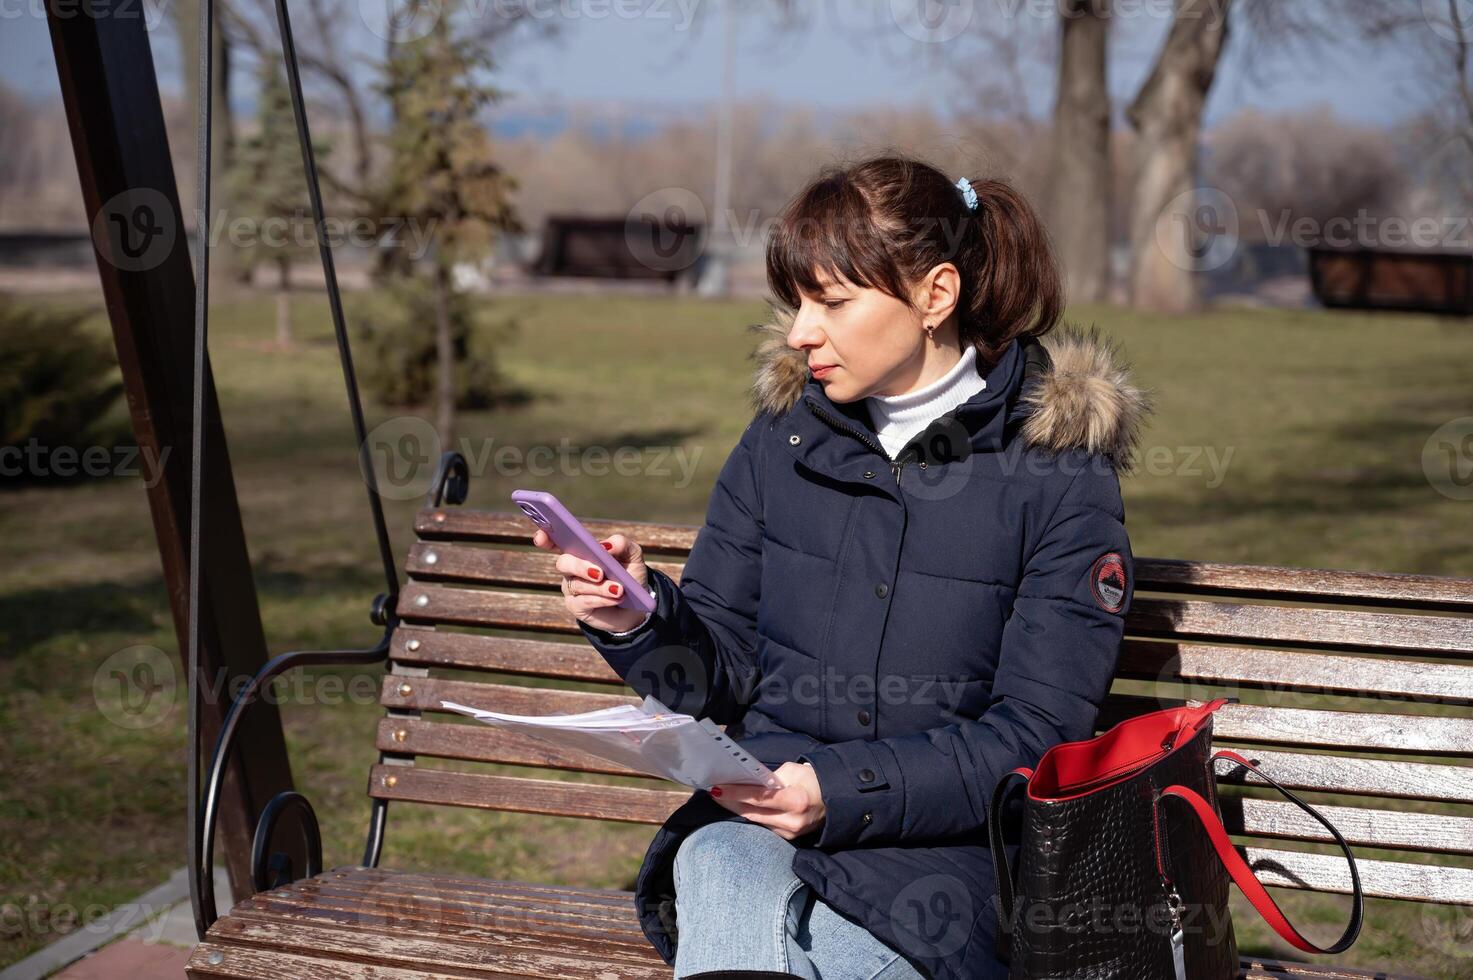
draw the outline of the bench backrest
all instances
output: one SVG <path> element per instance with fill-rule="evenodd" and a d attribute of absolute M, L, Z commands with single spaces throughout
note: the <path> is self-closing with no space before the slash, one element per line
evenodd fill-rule
<path fill-rule="evenodd" d="M 1237 748 L 1289 788 L 1308 795 L 1355 849 L 1364 892 L 1370 896 L 1473 905 L 1473 869 L 1445 866 L 1444 855 L 1473 855 L 1473 818 L 1456 813 L 1473 795 L 1473 581 L 1427 576 L 1364 573 L 1136 558 L 1137 583 L 1116 680 L 1096 729 L 1100 731 L 1131 715 L 1224 694 L 1241 698 L 1214 713 L 1215 743 Z M 389 800 L 658 824 L 690 794 L 651 777 L 649 787 L 538 777 L 549 769 L 628 776 L 642 775 L 581 753 L 552 751 L 549 746 L 441 711 L 441 699 L 515 713 L 572 712 L 640 702 L 581 635 L 565 610 L 552 554 L 532 548 L 524 515 L 444 506 L 420 511 L 381 701 L 388 710 L 376 733 L 384 761 L 371 770 L 370 795 Z M 1223 816 L 1246 858 L 1266 884 L 1348 894 L 1350 877 L 1339 852 L 1310 843 L 1331 841 L 1321 826 L 1281 797 L 1270 799 L 1228 766 L 1219 767 Z M 650 563 L 677 580 L 699 527 L 624 521 L 586 521 L 596 538 L 622 530 L 640 543 Z M 527 775 L 446 770 L 435 762 L 448 759 L 526 767 Z M 522 677 L 578 682 L 582 690 L 527 685 Z M 503 675 L 486 681 L 461 679 L 469 672 Z"/>

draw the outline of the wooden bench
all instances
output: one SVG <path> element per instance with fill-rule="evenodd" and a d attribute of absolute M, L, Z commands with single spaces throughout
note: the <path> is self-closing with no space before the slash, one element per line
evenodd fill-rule
<path fill-rule="evenodd" d="M 1242 699 L 1214 715 L 1219 744 L 1237 746 L 1291 788 L 1350 795 L 1321 809 L 1355 848 L 1366 896 L 1473 906 L 1473 870 L 1437 865 L 1444 855 L 1473 855 L 1473 818 L 1439 813 L 1473 801 L 1473 580 L 1137 558 L 1137 584 L 1116 684 L 1097 727 L 1101 731 L 1129 715 L 1226 692 Z M 551 554 L 531 548 L 529 526 L 521 514 L 432 505 L 419 512 L 381 694 L 386 711 L 375 736 L 381 759 L 368 776 L 377 821 L 388 803 L 444 805 L 658 824 L 690 794 L 653 778 L 647 787 L 537 778 L 536 769 L 638 776 L 601 760 L 565 753 L 439 711 L 441 698 L 519 713 L 578 711 L 638 701 L 578 632 L 564 607 Z M 532 977 L 634 980 L 672 976 L 639 929 L 630 892 L 379 869 L 375 852 L 362 865 L 338 867 L 249 897 L 213 924 L 187 964 L 192 977 Z M 1266 885 L 1348 894 L 1349 878 L 1343 858 L 1313 844 L 1329 837 L 1292 804 L 1245 792 L 1232 772 L 1222 778 L 1224 819 Z M 624 521 L 588 521 L 596 537 L 623 530 L 640 542 L 653 565 L 677 579 L 699 527 Z M 1383 973 L 1245 958 L 1242 976 L 1385 977 Z M 603 684 L 606 694 L 446 678 L 452 669 Z M 446 770 L 441 759 L 531 767 L 530 776 Z M 1308 925 L 1322 939 L 1331 927 Z"/>

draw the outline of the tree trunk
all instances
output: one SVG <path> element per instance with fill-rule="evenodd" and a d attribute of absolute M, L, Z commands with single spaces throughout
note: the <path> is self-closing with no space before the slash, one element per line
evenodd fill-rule
<path fill-rule="evenodd" d="M 284 349 L 291 346 L 292 339 L 290 305 L 291 282 L 290 277 L 290 260 L 284 256 L 277 258 L 278 284 L 276 299 L 276 333 L 278 345 Z"/>
<path fill-rule="evenodd" d="M 437 262 L 435 278 L 436 316 L 436 338 L 438 369 L 438 397 L 437 428 L 442 448 L 447 450 L 453 446 L 453 437 L 455 394 L 453 388 L 454 355 L 449 310 L 449 301 L 451 285 L 449 269 Z"/>
<path fill-rule="evenodd" d="M 1212 235 L 1222 216 L 1198 215 L 1194 193 L 1203 110 L 1228 33 L 1228 19 L 1233 0 L 1176 0 L 1174 22 L 1150 75 L 1126 113 L 1137 134 L 1130 226 L 1131 265 L 1129 287 L 1131 305 L 1137 309 L 1165 312 L 1184 312 L 1197 308 L 1201 300 L 1197 277 L 1202 234 Z M 1204 218 L 1213 224 L 1203 228 Z"/>
<path fill-rule="evenodd" d="M 1061 42 L 1045 208 L 1046 219 L 1064 272 L 1067 299 L 1070 303 L 1102 301 L 1107 298 L 1110 279 L 1109 203 L 1111 198 L 1110 127 L 1110 99 L 1107 84 L 1107 48 L 1110 0 L 1064 0 L 1061 11 Z"/>

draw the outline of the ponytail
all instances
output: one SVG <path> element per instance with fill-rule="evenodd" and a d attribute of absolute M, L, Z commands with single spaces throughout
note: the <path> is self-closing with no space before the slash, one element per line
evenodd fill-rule
<path fill-rule="evenodd" d="M 1046 231 L 1037 212 L 1010 183 L 997 177 L 971 182 L 978 195 L 976 236 L 970 239 L 980 251 L 974 269 L 976 288 L 968 291 L 966 309 L 959 311 L 961 341 L 974 343 L 985 361 L 992 364 L 1013 339 L 1046 334 L 1058 323 L 1063 311 L 1063 289 L 1060 271 Z"/>

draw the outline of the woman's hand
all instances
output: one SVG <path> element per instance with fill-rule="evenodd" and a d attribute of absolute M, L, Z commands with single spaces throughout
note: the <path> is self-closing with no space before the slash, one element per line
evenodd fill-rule
<path fill-rule="evenodd" d="M 765 787 L 746 784 L 721 784 L 711 787 L 711 796 L 724 807 L 772 830 L 785 839 L 790 841 L 820 827 L 827 815 L 816 772 L 809 763 L 785 762 L 774 772 L 783 786 L 776 790 Z"/>
<path fill-rule="evenodd" d="M 535 530 L 532 541 L 536 547 L 560 553 L 554 567 L 564 575 L 561 587 L 567 608 L 576 619 L 595 628 L 611 632 L 621 632 L 635 627 L 645 619 L 645 612 L 617 606 L 624 590 L 620 583 L 605 580 L 604 572 L 600 567 L 559 549 L 544 529 Z M 626 569 L 643 588 L 648 588 L 646 567 L 640 545 L 621 534 L 615 533 L 600 542 Z"/>

